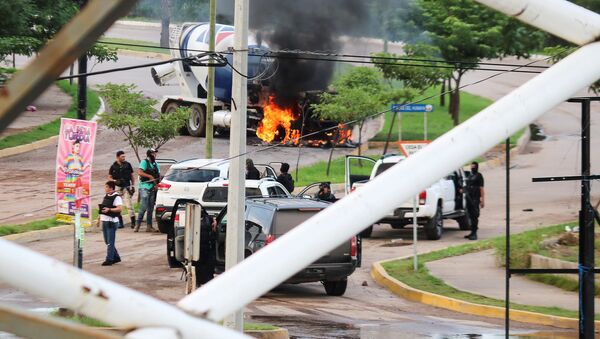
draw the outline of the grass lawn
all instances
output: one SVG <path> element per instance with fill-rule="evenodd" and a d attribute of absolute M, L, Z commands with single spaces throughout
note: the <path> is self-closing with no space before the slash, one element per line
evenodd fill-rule
<path fill-rule="evenodd" d="M 106 37 L 104 36 L 98 41 L 99 43 L 106 42 L 108 47 L 112 47 L 121 50 L 127 50 L 143 52 L 150 52 L 164 54 L 170 54 L 170 49 L 158 48 L 161 45 L 158 43 L 146 41 L 125 39 L 119 38 Z M 117 45 L 119 44 L 129 44 L 136 45 L 153 46 L 151 47 L 132 46 L 124 45 Z"/>
<path fill-rule="evenodd" d="M 57 135 L 60 130 L 60 118 L 59 118 L 51 122 L 37 127 L 32 130 L 8 136 L 0 139 L 0 149 L 8 148 L 23 145 L 48 138 Z M 70 85 L 67 80 L 61 80 L 56 83 L 59 87 L 73 98 L 72 103 L 68 111 L 63 117 L 68 118 L 77 118 L 77 84 Z M 91 118 L 97 111 L 100 106 L 100 99 L 95 91 L 88 89 L 87 94 L 87 119 Z"/>
<path fill-rule="evenodd" d="M 27 223 L 21 224 L 14 224 L 0 225 L 0 236 L 4 236 L 12 234 L 25 233 L 25 232 L 48 229 L 54 227 L 67 225 L 56 220 L 55 216 L 45 219 L 38 220 Z M 98 218 L 98 209 L 94 208 L 92 211 L 92 222 Z M 128 221 L 127 214 L 127 207 L 123 206 L 122 214 L 124 217 L 124 222 Z M 139 211 L 139 203 L 134 203 L 134 208 Z"/>
<path fill-rule="evenodd" d="M 394 278 L 414 288 L 474 303 L 502 307 L 504 306 L 504 301 L 470 293 L 458 290 L 448 285 L 441 280 L 431 275 L 425 266 L 426 262 L 438 260 L 449 257 L 495 248 L 497 252 L 503 256 L 505 237 L 495 238 L 456 246 L 419 256 L 418 272 L 414 272 L 412 258 L 388 262 L 383 264 L 384 269 Z M 516 235 L 511 236 L 511 267 L 518 268 L 528 260 L 527 249 L 535 247 L 539 239 L 558 234 L 564 230 L 564 225 L 557 225 L 524 232 Z M 510 308 L 572 318 L 578 318 L 578 312 L 554 307 L 545 307 L 524 305 L 512 303 Z M 600 320 L 600 315 L 595 317 Z"/>
<path fill-rule="evenodd" d="M 31 231 L 42 230 L 58 226 L 62 226 L 66 224 L 56 221 L 55 217 L 50 218 L 44 219 L 22 224 L 10 225 L 12 224 L 4 225 L 0 226 L 0 236 L 6 236 L 6 235 L 22 233 Z"/>
<path fill-rule="evenodd" d="M 321 161 L 309 166 L 301 167 L 298 171 L 298 177 L 295 176 L 295 171 L 291 172 L 294 177 L 296 187 L 305 186 L 312 183 L 320 181 L 329 181 L 332 183 L 344 183 L 345 172 L 344 156 L 333 160 L 332 161 L 329 176 L 326 175 L 327 161 Z M 355 171 L 354 168 L 352 174 L 360 174 L 369 175 L 371 171 L 372 166 L 369 165 L 364 167 L 364 171 Z"/>
<path fill-rule="evenodd" d="M 448 112 L 448 104 L 449 98 L 447 95 L 445 108 L 439 105 L 439 96 L 418 103 L 430 104 L 434 105 L 434 112 L 430 112 L 427 117 L 428 135 L 429 140 L 433 140 L 451 129 L 453 125 L 451 118 Z M 402 140 L 423 140 L 424 124 L 424 113 L 402 113 L 401 121 L 402 125 Z M 474 115 L 491 104 L 491 100 L 464 92 L 461 92 L 460 111 L 460 121 L 461 123 Z M 396 114 L 389 112 L 385 114 L 385 123 L 383 128 L 371 141 L 385 141 L 392 119 Z M 434 95 L 439 95 L 440 91 L 440 87 L 432 87 L 417 97 L 414 101 Z M 398 141 L 398 121 L 395 121 L 390 141 Z"/>

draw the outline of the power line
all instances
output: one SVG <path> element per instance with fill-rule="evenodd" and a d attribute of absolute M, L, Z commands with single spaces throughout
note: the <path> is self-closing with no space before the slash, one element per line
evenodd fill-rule
<path fill-rule="evenodd" d="M 524 65 L 520 65 L 510 70 L 503 70 L 497 73 L 476 81 L 459 86 L 459 89 L 463 89 L 490 80 L 495 77 L 505 74 L 513 72 L 521 68 L 529 66 L 540 61 L 547 61 L 570 50 L 566 48 L 564 50 L 541 60 L 535 60 Z M 236 155 L 228 157 L 224 159 L 217 160 L 195 168 L 184 170 L 185 171 L 196 171 L 208 166 L 227 161 L 243 156 L 255 153 L 263 152 L 274 148 L 284 146 L 284 144 L 274 144 L 263 148 L 252 150 Z M 339 126 L 339 125 L 330 127 L 291 139 L 292 142 L 298 142 L 303 139 L 325 132 L 341 128 Z M 351 125 L 386 113 L 391 111 L 391 109 L 387 109 L 382 111 L 376 112 L 360 119 L 356 119 L 342 123 L 341 125 Z M 446 92 L 431 95 L 427 97 L 416 100 L 405 104 L 414 104 L 445 95 L 451 92 L 451 90 L 444 91 Z M 0 221 L 8 220 L 19 216 L 24 213 L 21 213 L 0 219 Z M 33 211 L 27 212 L 35 212 L 44 210 L 55 206 L 53 205 L 49 205 Z M 162 178 L 170 177 L 168 175 Z"/>
<path fill-rule="evenodd" d="M 192 66 L 211 67 L 223 67 L 229 64 L 228 63 L 225 57 L 217 53 L 205 53 L 205 54 L 184 58 L 175 58 L 163 61 L 151 63 L 134 65 L 125 67 L 115 68 L 100 71 L 83 73 L 59 77 L 56 80 L 61 80 L 105 74 L 136 69 L 161 65 L 179 61 L 188 61 Z M 205 56 L 218 62 L 216 63 L 210 63 L 204 60 Z"/>
<path fill-rule="evenodd" d="M 440 63 L 454 65 L 480 65 L 493 66 L 516 67 L 524 67 L 542 69 L 548 68 L 548 66 L 528 66 L 521 64 L 511 64 L 501 63 L 483 62 L 461 61 L 410 57 L 393 57 L 366 55 L 344 54 L 329 52 L 313 51 L 291 50 L 276 50 L 263 53 L 253 53 L 256 49 L 247 49 L 249 56 L 267 56 L 275 58 L 292 58 L 288 55 L 303 55 L 345 58 L 374 59 L 400 61 L 412 61 L 421 62 Z M 112 42 L 99 40 L 98 42 L 104 44 L 148 48 L 206 53 L 208 50 L 168 47 L 164 47 L 148 45 L 129 43 Z M 326 58 L 307 58 L 306 60 L 338 61 L 338 59 Z M 236 50 L 230 49 L 231 50 L 219 52 L 222 54 L 231 54 Z M 405 66 L 412 66 L 411 64 L 407 65 L 400 65 L 393 63 L 389 63 L 390 65 Z M 342 60 L 345 62 L 358 62 L 356 61 Z"/>

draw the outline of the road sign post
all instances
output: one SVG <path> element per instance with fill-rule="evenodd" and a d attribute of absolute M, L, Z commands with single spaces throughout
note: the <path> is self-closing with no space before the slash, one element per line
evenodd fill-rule
<path fill-rule="evenodd" d="M 427 116 L 429 112 L 434 112 L 434 105 L 430 104 L 392 104 L 392 112 L 397 113 L 399 117 L 400 122 L 401 113 L 424 113 L 424 117 L 423 130 L 424 140 L 428 140 Z M 399 123 L 399 134 L 398 141 L 401 141 L 401 123 Z"/>

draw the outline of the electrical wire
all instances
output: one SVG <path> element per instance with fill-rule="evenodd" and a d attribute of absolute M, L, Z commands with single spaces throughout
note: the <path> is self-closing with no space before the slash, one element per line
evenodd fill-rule
<path fill-rule="evenodd" d="M 354 124 L 386 113 L 391 111 L 391 108 L 389 108 L 369 115 L 363 118 L 350 120 L 339 125 L 326 128 L 297 137 L 290 140 L 293 143 L 299 142 L 303 139 L 325 132 L 341 128 L 340 125 L 345 126 Z M 547 61 L 568 51 L 568 49 L 567 49 L 541 60 L 535 60 L 523 65 L 520 65 L 510 70 L 504 70 L 497 73 L 476 81 L 459 86 L 458 89 L 463 89 L 474 85 L 479 84 L 501 75 L 513 72 L 521 68 L 526 67 L 541 61 Z M 251 154 L 262 152 L 285 145 L 283 144 L 274 144 L 266 147 L 248 151 L 222 159 L 217 160 L 195 168 L 183 170 L 186 171 L 195 171 L 224 161 L 228 161 Z M 406 104 L 406 105 L 420 103 L 449 93 L 453 90 L 447 90 L 447 91 L 419 99 Z M 1 218 L 0 221 L 8 220 L 14 218 L 23 214 L 23 212 L 9 217 Z M 55 205 L 50 205 L 33 211 L 29 211 L 26 213 L 41 211 L 53 207 Z M 169 178 L 168 174 L 165 178 Z"/>
<path fill-rule="evenodd" d="M 226 58 L 217 53 L 205 53 L 207 54 L 197 55 L 185 58 L 177 58 L 151 63 L 134 65 L 125 67 L 115 68 L 100 71 L 83 73 L 65 76 L 58 77 L 57 80 L 61 80 L 105 74 L 124 71 L 161 65 L 179 61 L 188 61 L 192 66 L 209 67 L 223 67 L 228 65 Z M 218 62 L 216 63 L 211 63 L 203 59 L 206 57 Z"/>
<path fill-rule="evenodd" d="M 518 67 L 524 67 L 542 69 L 547 69 L 549 66 L 527 66 L 520 64 L 509 64 L 503 63 L 481 62 L 463 61 L 408 57 L 402 57 L 400 56 L 394 57 L 366 55 L 346 54 L 321 51 L 286 50 L 287 49 L 269 51 L 266 55 L 276 58 L 290 58 L 286 55 L 306 55 L 330 57 L 356 58 L 361 59 L 375 59 L 401 61 L 412 61 L 423 62 L 440 63 L 454 65 L 478 65 L 495 66 Z M 206 50 L 184 48 L 166 47 L 128 43 L 112 42 L 99 40 L 98 42 L 103 44 L 129 46 L 134 47 L 151 48 L 182 51 L 188 51 L 206 53 L 210 51 Z M 237 51 L 247 51 L 249 56 L 264 56 L 265 54 L 252 53 L 257 49 L 252 49 L 238 50 L 230 49 L 227 51 L 218 52 L 224 54 L 232 54 Z M 309 60 L 324 60 L 328 61 L 331 59 L 325 59 L 321 58 L 315 59 L 306 59 Z M 393 65 L 404 66 L 393 63 L 389 63 Z M 345 61 L 348 62 L 356 62 L 354 61 Z M 410 64 L 406 66 L 412 66 Z"/>

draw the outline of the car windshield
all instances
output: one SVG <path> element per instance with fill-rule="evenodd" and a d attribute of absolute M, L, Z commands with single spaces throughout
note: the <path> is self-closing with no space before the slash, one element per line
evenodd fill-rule
<path fill-rule="evenodd" d="M 208 182 L 215 178 L 219 176 L 220 172 L 219 170 L 211 169 L 185 168 L 171 168 L 165 176 L 167 180 L 174 182 L 186 182 L 199 183 Z"/>
<path fill-rule="evenodd" d="M 226 203 L 228 196 L 228 187 L 207 187 L 204 192 L 202 199 L 205 202 L 222 202 Z M 262 195 L 260 189 L 256 188 L 247 188 L 245 193 L 246 197 L 261 197 Z"/>
<path fill-rule="evenodd" d="M 377 176 L 379 175 L 396 164 L 397 163 L 381 163 L 379 167 L 377 169 L 375 176 Z"/>

